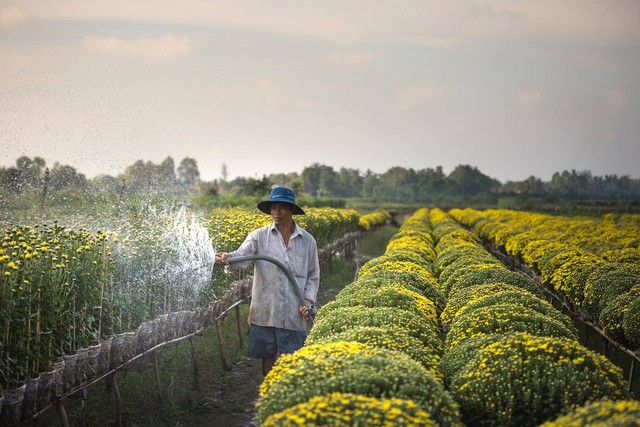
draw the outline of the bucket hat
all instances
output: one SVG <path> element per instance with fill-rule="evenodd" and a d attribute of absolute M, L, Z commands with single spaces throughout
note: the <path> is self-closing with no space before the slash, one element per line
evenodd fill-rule
<path fill-rule="evenodd" d="M 257 206 L 259 210 L 266 214 L 270 214 L 270 208 L 273 203 L 286 203 L 292 205 L 294 215 L 300 215 L 305 214 L 304 210 L 298 206 L 295 202 L 295 196 L 294 192 L 290 189 L 285 187 L 274 187 L 271 191 L 269 200 L 265 200 L 258 203 Z"/>

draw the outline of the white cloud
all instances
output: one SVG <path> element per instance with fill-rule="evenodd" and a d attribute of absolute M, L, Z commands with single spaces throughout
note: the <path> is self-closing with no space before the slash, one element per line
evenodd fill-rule
<path fill-rule="evenodd" d="M 188 54 L 191 50 L 191 45 L 190 38 L 186 36 L 177 37 L 172 34 L 168 34 L 158 38 L 150 38 L 144 37 L 128 41 L 115 36 L 107 37 L 85 37 L 82 42 L 82 46 L 86 51 L 114 55 L 129 55 L 149 59 L 155 59 L 159 60 L 172 59 L 181 55 Z"/>
<path fill-rule="evenodd" d="M 404 111 L 422 108 L 426 106 L 443 102 L 446 98 L 445 91 L 440 87 L 435 85 L 425 84 L 424 85 L 408 86 L 404 86 L 397 89 L 395 95 L 395 107 L 400 110 Z"/>
<path fill-rule="evenodd" d="M 26 12 L 22 9 L 16 6 L 0 6 L 0 27 L 8 27 L 20 24 L 27 20 L 27 16 Z"/>
<path fill-rule="evenodd" d="M 528 108 L 532 108 L 536 107 L 542 103 L 545 98 L 539 90 L 521 90 L 514 95 L 513 99 L 516 103 L 520 105 Z"/>
<path fill-rule="evenodd" d="M 358 66 L 367 64 L 372 62 L 376 55 L 371 50 L 351 49 L 337 49 L 329 52 L 329 61 L 335 65 L 348 67 L 351 66 Z"/>
<path fill-rule="evenodd" d="M 606 97 L 606 101 L 607 105 L 615 109 L 621 110 L 626 108 L 627 103 L 626 96 L 621 90 L 617 89 L 612 89 L 607 93 Z"/>

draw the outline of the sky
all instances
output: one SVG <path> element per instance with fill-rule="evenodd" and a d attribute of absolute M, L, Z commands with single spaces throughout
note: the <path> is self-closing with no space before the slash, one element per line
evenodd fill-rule
<path fill-rule="evenodd" d="M 259 178 L 270 173 L 300 172 L 314 163 L 382 173 L 395 166 L 418 170 L 441 166 L 446 174 L 465 163 L 500 181 L 523 180 L 532 175 L 548 181 L 554 172 L 590 170 L 593 175 L 626 175 L 640 179 L 640 0 L 392 0 L 266 0 L 97 0 L 0 0 L 0 166 L 11 166 L 19 156 L 41 156 L 51 168 L 55 162 L 70 165 L 90 178 L 102 174 L 116 175 L 137 160 L 159 163 L 171 155 L 177 165 L 185 156 L 196 159 L 203 180 L 221 179 L 224 164 L 230 180 L 238 176 Z"/>

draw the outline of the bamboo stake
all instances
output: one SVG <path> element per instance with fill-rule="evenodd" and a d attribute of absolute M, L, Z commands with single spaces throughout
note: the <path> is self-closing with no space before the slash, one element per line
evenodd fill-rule
<path fill-rule="evenodd" d="M 241 319 L 240 307 L 239 305 L 235 307 L 236 318 L 236 322 L 238 333 L 239 342 L 239 346 L 242 348 L 244 346 L 243 333 Z"/>
<path fill-rule="evenodd" d="M 216 329 L 216 333 L 218 341 L 219 347 L 219 352 L 221 360 L 222 360 L 223 368 L 228 371 L 231 370 L 231 366 L 228 363 L 226 356 L 224 352 L 224 346 L 220 322 L 221 324 L 221 319 L 216 319 L 215 323 Z"/>
<path fill-rule="evenodd" d="M 190 345 L 192 362 L 193 372 L 193 379 L 195 391 L 199 389 L 198 376 L 198 367 L 196 353 L 195 345 L 194 340 L 192 335 L 190 338 L 189 336 L 189 341 Z"/>
<path fill-rule="evenodd" d="M 152 354 L 153 356 L 154 370 L 157 389 L 159 400 L 162 404 L 163 398 L 160 379 L 159 368 L 157 357 L 157 355 L 155 351 L 154 350 Z"/>
<path fill-rule="evenodd" d="M 69 425 L 68 417 L 65 409 L 63 403 L 63 401 L 64 400 L 60 399 L 56 401 L 55 405 L 55 409 L 60 419 L 61 425 L 64 427 L 68 427 Z"/>
<path fill-rule="evenodd" d="M 118 427 L 122 427 L 121 401 L 121 397 L 120 395 L 116 377 L 116 372 L 113 372 L 108 379 L 109 383 L 114 394 L 117 425 Z"/>

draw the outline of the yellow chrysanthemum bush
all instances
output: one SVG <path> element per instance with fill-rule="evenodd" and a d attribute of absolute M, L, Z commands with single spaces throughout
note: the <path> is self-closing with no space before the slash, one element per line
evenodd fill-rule
<path fill-rule="evenodd" d="M 640 296 L 635 296 L 631 301 L 623 317 L 623 329 L 626 340 L 630 343 L 631 347 L 635 349 L 640 349 Z"/>
<path fill-rule="evenodd" d="M 632 305 L 640 296 L 640 283 L 626 292 L 613 298 L 610 303 L 603 308 L 599 315 L 599 323 L 606 335 L 625 345 L 630 345 L 634 348 L 640 348 L 640 340 L 631 337 L 637 334 L 636 330 L 625 328 L 625 318 L 628 318 L 627 323 L 630 324 L 635 323 L 634 319 L 640 314 L 630 310 Z"/>
<path fill-rule="evenodd" d="M 331 426 L 377 426 L 381 425 L 392 426 L 438 427 L 440 425 L 424 410 L 412 400 L 393 398 L 379 398 L 350 393 L 333 392 L 329 394 L 313 397 L 306 402 L 298 404 L 270 416 L 262 423 L 263 427 Z"/>
<path fill-rule="evenodd" d="M 542 283 L 552 289 L 559 295 L 565 297 L 575 305 L 580 306 L 584 299 L 584 290 L 587 278 L 592 271 L 599 265 L 605 261 L 598 256 L 584 250 L 570 247 L 562 251 L 554 251 L 554 256 L 539 263 Z"/>
<path fill-rule="evenodd" d="M 464 291 L 451 294 L 447 300 L 445 308 L 440 316 L 442 327 L 447 328 L 462 308 L 475 301 L 498 293 L 514 291 L 525 292 L 529 292 L 513 285 L 502 283 L 492 283 L 472 287 L 464 290 Z M 541 290 L 539 293 L 531 294 L 538 297 L 542 296 Z"/>
<path fill-rule="evenodd" d="M 377 288 L 365 288 L 358 291 L 349 292 L 344 295 L 340 293 L 336 296 L 335 300 L 322 307 L 323 312 L 323 316 L 327 313 L 338 308 L 348 308 L 358 306 L 362 306 L 372 308 L 387 307 L 403 309 L 412 313 L 435 330 L 438 328 L 438 323 L 435 304 L 420 294 L 405 287 L 399 284 L 382 286 Z"/>
<path fill-rule="evenodd" d="M 475 286 L 493 283 L 507 283 L 529 291 L 535 293 L 539 290 L 539 286 L 533 281 L 522 274 L 509 270 L 506 267 L 488 266 L 481 265 L 476 267 L 472 266 L 454 282 L 450 280 L 451 284 L 450 294 L 455 294 L 456 292 L 463 291 Z"/>
<path fill-rule="evenodd" d="M 393 398 L 411 400 L 441 425 L 460 425 L 458 407 L 435 376 L 416 361 L 402 353 L 355 342 L 333 342 L 320 345 L 308 345 L 292 354 L 281 356 L 260 387 L 260 395 L 257 405 L 258 412 L 256 418 L 260 425 L 269 417 L 295 405 L 307 402 L 312 398 L 336 392 L 347 393 L 377 398 Z M 349 420 L 343 424 L 352 425 Z"/>
<path fill-rule="evenodd" d="M 591 402 L 573 409 L 567 414 L 559 417 L 552 421 L 548 421 L 540 425 L 540 427 L 582 427 L 586 426 L 595 427 L 629 427 L 640 426 L 640 402 L 636 400 L 620 400 L 603 399 Z"/>
<path fill-rule="evenodd" d="M 454 398 L 460 405 L 463 421 L 466 425 L 483 426 L 535 426 L 568 411 L 573 407 L 600 398 L 622 399 L 628 397 L 621 370 L 605 357 L 586 349 L 573 339 L 535 336 L 527 333 L 512 333 L 495 342 L 477 349 L 474 356 L 451 378 L 449 389 Z"/>
<path fill-rule="evenodd" d="M 367 231 L 374 227 L 383 225 L 389 221 L 393 218 L 392 214 L 386 211 L 377 211 L 372 213 L 366 214 L 360 216 L 358 222 L 358 227 L 363 230 Z"/>
<path fill-rule="evenodd" d="M 456 317 L 450 325 L 445 342 L 445 350 L 453 348 L 466 339 L 479 335 L 514 332 L 525 332 L 539 336 L 562 337 L 577 340 L 577 335 L 575 329 L 556 319 L 529 308 L 514 304 L 507 303 L 488 306 L 466 311 Z"/>
<path fill-rule="evenodd" d="M 481 308 L 499 305 L 508 305 L 516 309 L 521 308 L 535 311 L 544 316 L 550 317 L 553 321 L 563 325 L 569 330 L 574 331 L 573 320 L 545 300 L 525 290 L 518 288 L 510 290 L 495 290 L 490 294 L 486 294 L 473 299 L 469 299 L 467 303 L 457 311 L 454 317 L 458 317 L 463 315 L 468 312 L 472 312 Z M 464 292 L 458 292 L 456 295 L 467 294 Z M 478 288 L 490 285 L 479 286 L 473 288 Z"/>
<path fill-rule="evenodd" d="M 387 271 L 381 270 L 379 271 L 367 274 L 364 278 L 360 277 L 354 282 L 346 286 L 343 289 L 340 294 L 347 294 L 363 288 L 372 289 L 387 285 L 401 285 L 407 289 L 420 293 L 435 305 L 438 317 L 444 308 L 446 301 L 444 296 L 438 287 L 437 280 L 432 276 L 425 276 L 422 274 L 410 271 Z"/>
<path fill-rule="evenodd" d="M 600 314 L 616 297 L 625 293 L 635 286 L 640 284 L 640 266 L 623 263 L 604 263 L 597 266 L 588 276 L 585 285 L 584 296 L 584 309 L 595 319 L 599 319 Z"/>
<path fill-rule="evenodd" d="M 439 369 L 439 364 L 443 351 L 443 343 L 439 340 L 432 339 L 427 346 L 420 340 L 414 336 L 412 336 L 408 330 L 402 327 L 396 327 L 354 326 L 341 332 L 321 336 L 316 334 L 307 338 L 306 345 L 322 344 L 332 342 L 348 341 L 364 343 L 375 347 L 388 349 L 398 351 L 403 353 L 420 363 L 428 370 L 434 374 L 437 379 L 441 381 L 443 379 Z"/>
<path fill-rule="evenodd" d="M 320 308 L 313 327 L 307 339 L 312 340 L 349 330 L 355 327 L 364 326 L 405 329 L 411 336 L 420 340 L 427 349 L 432 349 L 434 353 L 438 353 L 442 343 L 433 325 L 413 313 L 402 309 L 387 307 L 380 307 L 374 308 L 362 306 L 342 307 L 332 309 L 330 303 Z"/>

